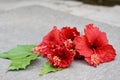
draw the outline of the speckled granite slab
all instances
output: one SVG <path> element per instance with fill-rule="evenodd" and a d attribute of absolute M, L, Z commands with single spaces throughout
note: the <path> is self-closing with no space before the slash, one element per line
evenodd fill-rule
<path fill-rule="evenodd" d="M 54 73 L 51 73 L 41 77 L 37 74 L 39 74 L 41 70 L 43 65 L 46 61 L 44 58 L 40 58 L 32 62 L 30 66 L 28 66 L 26 70 L 16 71 L 11 71 L 7 72 L 8 67 L 10 63 L 10 61 L 6 59 L 1 59 L 0 57 L 0 80 L 119 80 L 120 78 L 120 35 L 119 37 L 120 32 L 120 28 L 119 28 L 102 23 L 97 22 L 90 20 L 85 19 L 80 17 L 76 17 L 71 15 L 56 11 L 40 6 L 26 6 L 28 7 L 23 7 L 14 9 L 0 14 L 0 52 L 2 52 L 10 49 L 20 44 L 38 44 L 41 40 L 43 36 L 51 30 L 54 25 L 58 26 L 59 28 L 65 26 L 76 26 L 79 30 L 79 31 L 83 32 L 84 26 L 89 23 L 93 23 L 101 29 L 101 30 L 106 32 L 110 43 L 114 46 L 117 52 L 117 56 L 115 61 L 107 63 L 102 64 L 95 68 L 85 63 L 87 62 L 76 60 L 78 61 L 74 61 L 70 68 Z"/>

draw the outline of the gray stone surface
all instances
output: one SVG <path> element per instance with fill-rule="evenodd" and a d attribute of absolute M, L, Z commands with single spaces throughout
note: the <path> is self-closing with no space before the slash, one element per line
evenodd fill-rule
<path fill-rule="evenodd" d="M 74 61 L 70 68 L 54 73 L 51 73 L 41 77 L 37 75 L 39 74 L 41 70 L 43 65 L 46 61 L 44 58 L 40 58 L 35 61 L 32 62 L 30 66 L 28 66 L 26 70 L 16 71 L 11 71 L 7 72 L 8 67 L 10 63 L 10 61 L 5 59 L 1 59 L 0 57 L 0 80 L 119 80 L 120 78 L 120 54 L 120 35 L 119 37 L 120 32 L 120 28 L 118 27 L 111 26 L 106 24 L 97 22 L 90 20 L 85 19 L 80 17 L 77 17 L 67 14 L 53 10 L 44 7 L 38 6 L 25 6 L 27 7 L 23 7 L 15 9 L 5 12 L 0 15 L 0 52 L 2 52 L 10 49 L 20 44 L 38 44 L 41 40 L 43 36 L 51 30 L 54 25 L 58 26 L 59 28 L 63 26 L 77 26 L 78 30 L 82 32 L 84 28 L 85 25 L 89 23 L 93 23 L 98 26 L 99 26 L 101 30 L 106 32 L 110 43 L 115 47 L 117 54 L 115 61 L 107 63 L 102 64 L 100 65 L 96 68 L 93 67 L 88 65 L 86 62 L 77 60 L 78 61 Z"/>
<path fill-rule="evenodd" d="M 5 12 L 9 10 L 21 7 L 29 6 L 34 5 L 39 5 L 43 6 L 56 10 L 65 12 L 76 16 L 81 17 L 88 19 L 95 20 L 93 21 L 98 21 L 104 23 L 108 23 L 106 24 L 112 25 L 118 27 L 120 27 L 120 5 L 116 5 L 112 7 L 103 6 L 91 5 L 83 3 L 78 0 L 0 0 L 0 14 Z"/>

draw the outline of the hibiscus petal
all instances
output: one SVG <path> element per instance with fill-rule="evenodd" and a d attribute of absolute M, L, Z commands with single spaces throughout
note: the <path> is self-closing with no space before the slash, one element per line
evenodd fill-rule
<path fill-rule="evenodd" d="M 71 31 L 70 27 L 63 27 L 61 30 L 62 37 L 66 40 L 66 39 L 70 39 L 74 38 L 74 37 Z"/>
<path fill-rule="evenodd" d="M 59 43 L 60 39 L 59 38 L 60 31 L 58 30 L 56 26 L 54 26 L 52 30 L 45 36 L 44 35 L 43 42 L 46 43 L 52 43 L 50 44 L 55 43 Z"/>
<path fill-rule="evenodd" d="M 79 53 L 81 55 L 85 57 L 90 57 L 93 53 L 92 49 L 89 47 L 89 44 L 85 36 L 79 36 L 78 38 L 77 36 L 73 42 L 75 44 L 75 48 Z"/>
<path fill-rule="evenodd" d="M 81 56 L 76 50 L 75 54 L 74 59 L 79 59 L 83 60 L 84 58 L 84 56 Z"/>
<path fill-rule="evenodd" d="M 93 53 L 90 57 L 86 57 L 85 59 L 90 65 L 95 66 L 95 67 L 101 63 L 108 62 L 109 62 L 115 59 L 116 54 L 115 49 L 111 46 L 113 45 L 107 45 L 105 46 L 100 48 L 94 51 L 94 55 Z"/>
<path fill-rule="evenodd" d="M 108 42 L 107 37 L 105 32 L 100 32 L 99 36 L 98 37 L 94 43 L 97 47 L 100 47 L 108 44 Z"/>
<path fill-rule="evenodd" d="M 116 53 L 115 48 L 114 50 L 113 46 L 108 44 L 108 45 L 105 46 L 100 48 L 101 49 L 96 50 L 96 52 L 99 56 L 100 57 L 100 61 L 103 63 L 104 62 L 109 62 L 115 59 Z"/>
<path fill-rule="evenodd" d="M 93 24 L 89 24 L 85 26 L 87 27 L 84 29 L 85 35 L 87 38 L 89 43 L 92 45 L 93 43 L 98 37 L 100 33 L 99 28 L 95 27 L 94 26 Z"/>
<path fill-rule="evenodd" d="M 63 27 L 60 32 L 61 32 L 62 38 L 66 39 L 64 40 L 69 39 L 74 40 L 75 37 L 80 35 L 80 34 L 75 27 L 73 28 L 67 27 Z"/>
<path fill-rule="evenodd" d="M 75 27 L 71 29 L 71 33 L 72 32 L 74 37 L 81 35 L 80 34 L 80 32 L 78 32 L 76 27 Z"/>

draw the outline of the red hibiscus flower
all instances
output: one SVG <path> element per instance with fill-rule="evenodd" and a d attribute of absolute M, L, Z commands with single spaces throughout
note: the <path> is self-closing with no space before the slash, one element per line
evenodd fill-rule
<path fill-rule="evenodd" d="M 79 55 L 81 55 L 85 57 L 85 59 L 90 65 L 95 66 L 99 65 L 101 63 L 107 62 L 111 61 L 115 59 L 116 54 L 115 50 L 112 45 L 108 44 L 108 39 L 107 41 L 106 33 L 104 32 L 102 32 L 98 29 L 100 28 L 94 27 L 94 26 L 93 24 L 89 24 L 89 26 L 88 24 L 84 30 L 85 35 L 81 36 L 75 38 L 74 43 L 76 45 L 75 49 L 76 47 L 76 49 L 79 53 Z"/>
<path fill-rule="evenodd" d="M 60 68 L 64 68 L 69 67 L 72 62 L 74 58 L 72 51 L 68 50 L 67 48 L 63 46 L 64 47 L 62 47 L 55 49 L 55 51 L 48 52 L 50 53 L 47 55 L 47 58 L 50 63 L 51 64 L 55 67 Z"/>

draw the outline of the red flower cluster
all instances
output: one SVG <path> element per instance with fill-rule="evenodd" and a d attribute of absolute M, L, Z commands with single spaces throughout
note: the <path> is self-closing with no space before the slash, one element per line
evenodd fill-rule
<path fill-rule="evenodd" d="M 73 43 L 74 38 L 80 35 L 80 34 L 75 27 L 71 29 L 70 27 L 64 27 L 60 30 L 57 29 L 57 27 L 54 27 L 43 39 L 43 40 L 38 46 L 34 48 L 33 52 L 35 53 L 39 53 L 42 56 L 46 57 L 50 63 L 51 64 L 55 67 L 62 68 L 68 67 L 72 62 L 74 58 L 75 52 L 75 45 Z"/>
<path fill-rule="evenodd" d="M 45 36 L 40 44 L 33 49 L 34 54 L 35 53 L 39 53 L 42 56 L 47 58 L 50 64 L 55 67 L 62 68 L 69 67 L 72 62 L 74 59 L 75 58 L 79 58 L 84 57 L 85 61 L 87 61 L 90 65 L 95 66 L 99 65 L 100 63 L 107 62 L 114 60 L 116 55 L 115 49 L 109 44 L 107 39 L 106 34 L 105 32 L 102 32 L 98 29 L 100 28 L 94 27 L 94 25 L 93 24 L 88 24 L 84 30 L 85 34 L 81 36 L 80 34 L 75 27 L 73 28 L 68 27 L 64 27 L 60 30 L 55 27 Z"/>

